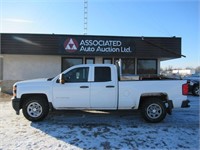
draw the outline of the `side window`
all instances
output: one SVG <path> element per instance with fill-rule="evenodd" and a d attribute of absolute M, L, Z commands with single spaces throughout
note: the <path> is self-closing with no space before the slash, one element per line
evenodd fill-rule
<path fill-rule="evenodd" d="M 111 71 L 110 67 L 95 67 L 95 82 L 104 82 L 111 81 Z"/>
<path fill-rule="evenodd" d="M 77 68 L 73 69 L 65 74 L 64 76 L 65 80 L 65 82 L 87 82 L 88 80 L 88 75 L 89 69 L 88 67 L 85 67 L 81 68 Z"/>

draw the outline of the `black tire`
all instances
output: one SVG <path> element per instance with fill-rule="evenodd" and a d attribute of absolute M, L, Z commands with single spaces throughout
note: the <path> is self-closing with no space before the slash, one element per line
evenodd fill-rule
<path fill-rule="evenodd" d="M 142 105 L 141 112 L 141 113 L 143 117 L 147 122 L 156 123 L 162 121 L 166 116 L 166 107 L 164 103 L 165 102 L 163 102 L 158 98 L 149 98 L 145 100 Z"/>
<path fill-rule="evenodd" d="M 45 98 L 41 96 L 33 96 L 35 97 L 30 97 L 30 98 L 24 101 L 22 109 L 23 111 L 23 113 L 26 119 L 30 120 L 28 121 L 32 121 L 34 122 L 43 120 L 48 114 L 49 110 L 49 106 L 47 101 L 46 98 Z"/>
<path fill-rule="evenodd" d="M 199 85 L 194 85 L 192 89 L 192 94 L 195 96 L 199 96 Z"/>

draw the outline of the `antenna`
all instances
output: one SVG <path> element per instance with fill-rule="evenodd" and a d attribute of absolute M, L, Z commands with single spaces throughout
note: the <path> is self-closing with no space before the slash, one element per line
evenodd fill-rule
<path fill-rule="evenodd" d="M 88 1 L 86 0 L 84 0 L 84 35 L 87 35 L 87 31 L 88 21 L 87 23 L 88 17 Z"/>

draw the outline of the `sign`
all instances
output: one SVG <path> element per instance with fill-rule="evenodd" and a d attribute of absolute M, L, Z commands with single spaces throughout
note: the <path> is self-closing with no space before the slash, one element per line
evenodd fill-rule
<path fill-rule="evenodd" d="M 117 38 L 113 38 L 112 36 L 109 40 L 109 37 L 104 37 L 106 38 L 100 37 L 86 36 L 82 36 L 82 38 L 80 37 L 67 37 L 65 41 L 64 42 L 64 48 L 67 53 L 70 53 L 76 55 L 80 54 L 81 55 L 123 55 L 128 55 L 132 54 L 134 50 L 134 46 L 133 43 L 130 42 L 130 40 L 123 39 Z"/>
<path fill-rule="evenodd" d="M 68 38 L 64 43 L 64 47 L 66 51 L 71 52 L 76 52 L 78 48 L 78 46 L 79 46 L 77 41 L 76 40 L 72 38 Z"/>

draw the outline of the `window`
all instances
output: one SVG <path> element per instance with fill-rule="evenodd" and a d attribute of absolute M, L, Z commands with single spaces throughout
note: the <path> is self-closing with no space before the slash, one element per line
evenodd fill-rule
<path fill-rule="evenodd" d="M 121 61 L 121 68 L 120 73 L 121 71 L 122 75 L 131 75 L 135 74 L 135 59 L 133 58 L 122 58 Z M 120 58 L 119 58 L 114 58 L 114 62 L 117 63 L 115 62 L 120 60 Z"/>
<path fill-rule="evenodd" d="M 125 75 L 130 74 L 135 74 L 135 59 L 127 58 L 122 58 L 122 74 L 127 74 Z"/>
<path fill-rule="evenodd" d="M 94 62 L 94 58 L 86 58 L 85 60 L 85 64 L 94 64 L 95 60 Z"/>
<path fill-rule="evenodd" d="M 110 67 L 95 67 L 95 82 L 104 82 L 111 81 L 111 71 Z"/>
<path fill-rule="evenodd" d="M 76 65 L 81 64 L 83 63 L 83 59 L 81 58 L 62 58 L 62 71 L 63 71 L 71 67 L 72 66 Z"/>
<path fill-rule="evenodd" d="M 88 67 L 84 67 L 82 68 L 77 68 L 73 69 L 65 74 L 64 75 L 65 82 L 87 82 L 88 80 L 88 73 L 89 69 Z"/>
<path fill-rule="evenodd" d="M 138 59 L 137 66 L 137 73 L 140 74 L 157 74 L 157 60 L 150 60 Z"/>
<path fill-rule="evenodd" d="M 103 61 L 104 64 L 112 64 L 112 58 L 104 58 Z"/>

